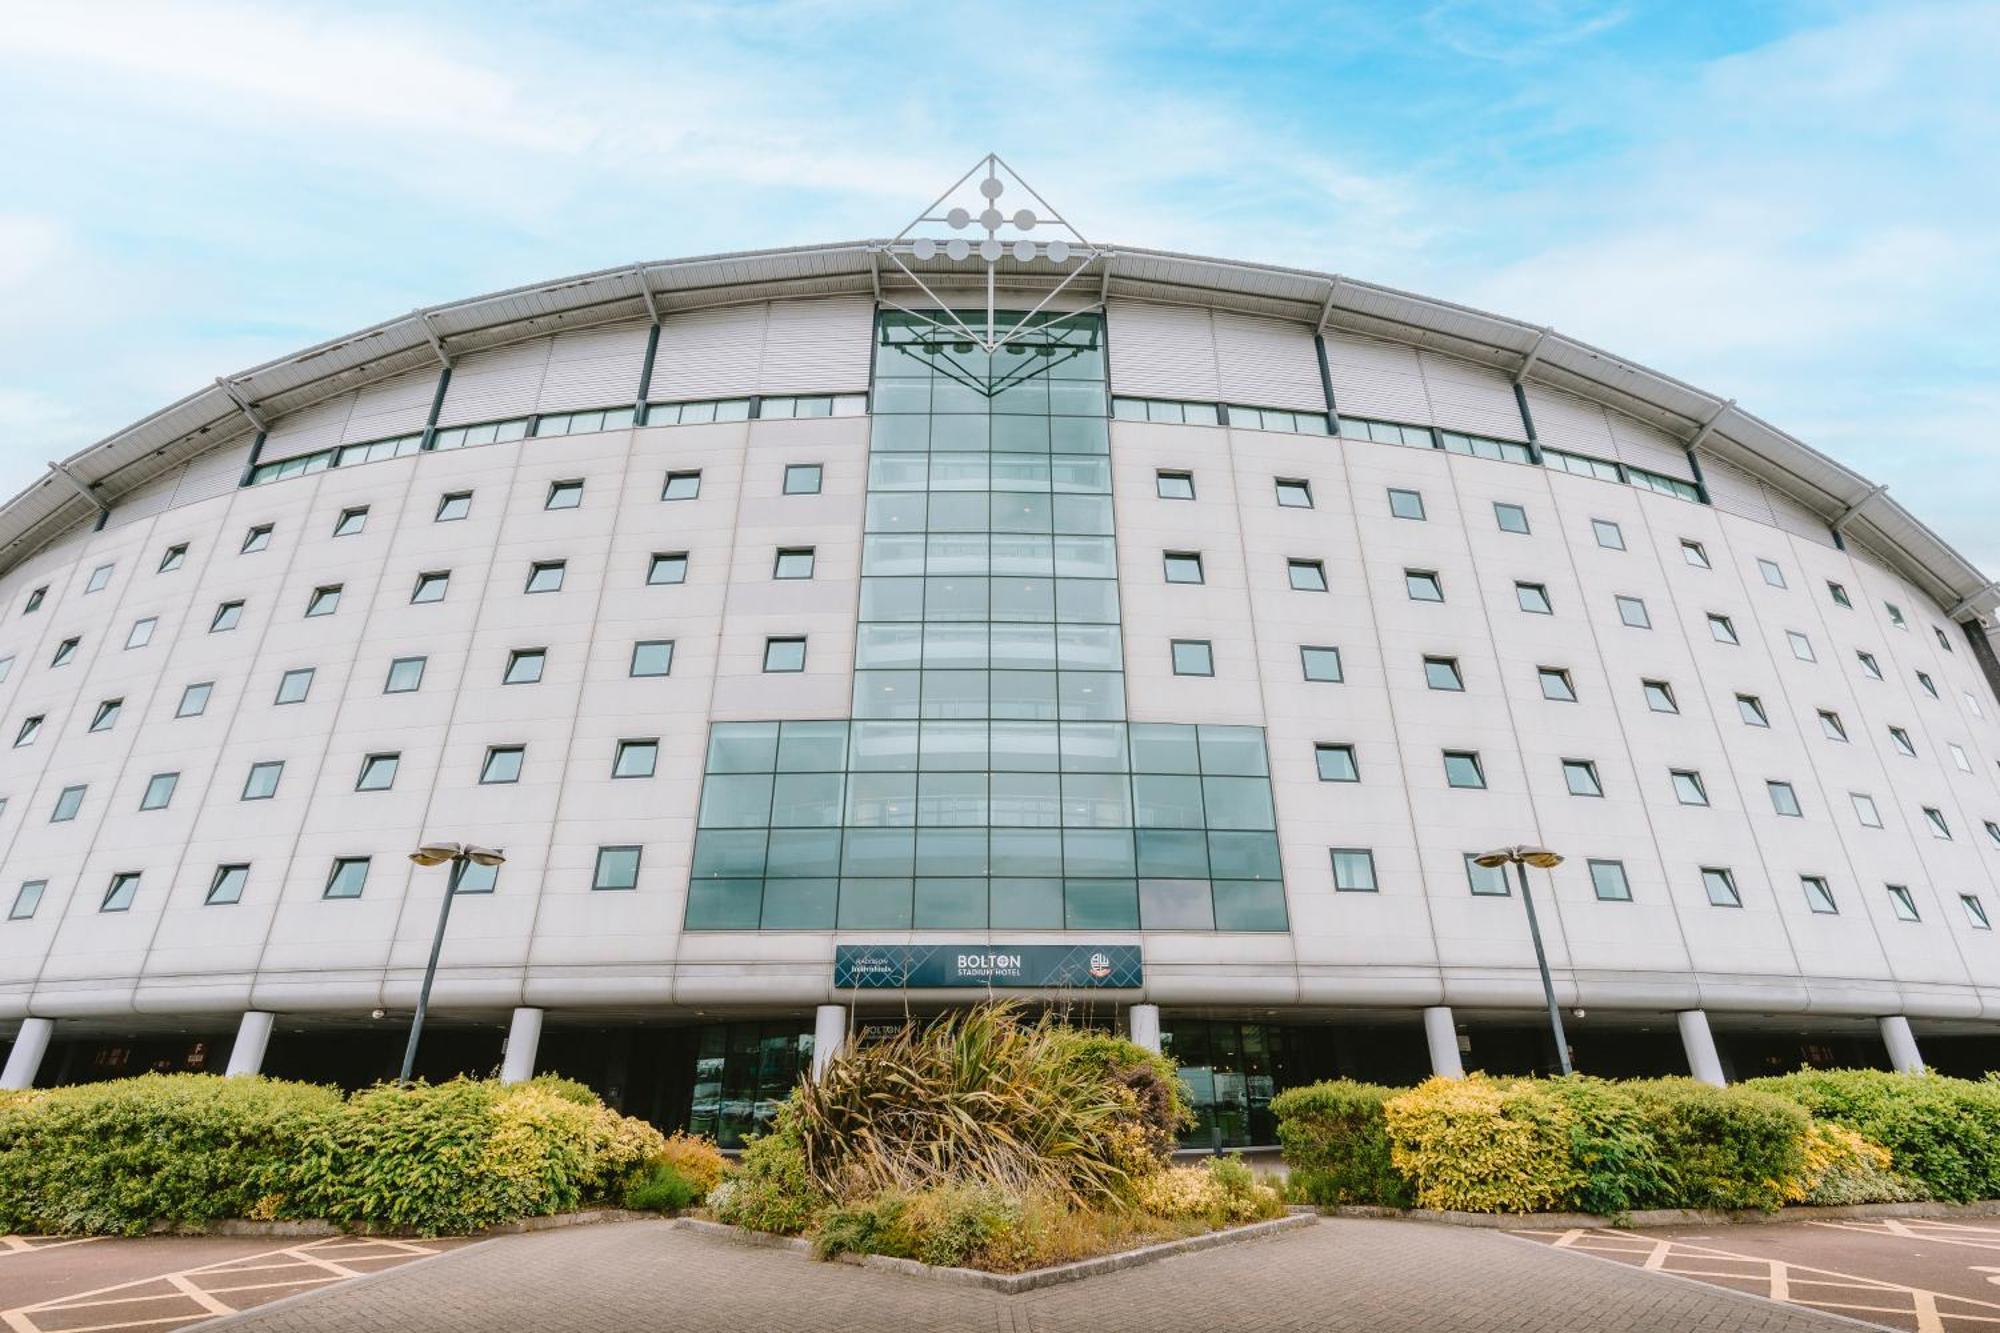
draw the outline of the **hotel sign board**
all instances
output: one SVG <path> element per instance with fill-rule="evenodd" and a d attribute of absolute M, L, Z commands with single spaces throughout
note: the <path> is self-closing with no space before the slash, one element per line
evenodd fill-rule
<path fill-rule="evenodd" d="M 1013 945 L 980 943 L 933 945 L 836 945 L 833 985 L 837 989 L 1064 989 L 1137 988 L 1144 981 L 1140 946 L 1099 944 Z"/>

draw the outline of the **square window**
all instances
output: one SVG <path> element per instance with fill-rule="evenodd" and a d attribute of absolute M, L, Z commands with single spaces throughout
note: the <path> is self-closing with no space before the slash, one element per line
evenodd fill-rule
<path fill-rule="evenodd" d="M 1916 751 L 1909 735 L 1903 728 L 1892 726 L 1888 729 L 1893 744 L 1898 753 L 1906 757 L 1916 757 Z"/>
<path fill-rule="evenodd" d="M 1536 614 L 1553 615 L 1553 608 L 1545 585 L 1533 583 L 1517 582 L 1515 586 L 1517 591 L 1517 602 L 1522 611 Z"/>
<path fill-rule="evenodd" d="M 419 574 L 410 597 L 411 604 L 419 604 L 439 602 L 445 599 L 448 591 L 450 576 L 449 571 L 433 571 Z"/>
<path fill-rule="evenodd" d="M 1587 862 L 1594 893 L 1598 900 L 1628 902 L 1633 899 L 1626 871 L 1622 861 L 1592 859 Z"/>
<path fill-rule="evenodd" d="M 93 569 L 87 581 L 84 591 L 85 595 L 100 591 L 108 585 L 115 567 L 111 564 L 104 564 Z"/>
<path fill-rule="evenodd" d="M 1735 696 L 1741 720 L 1747 725 L 1755 727 L 1770 727 L 1768 715 L 1759 698 L 1753 695 L 1739 694 Z"/>
<path fill-rule="evenodd" d="M 367 879 L 371 857 L 340 857 L 334 859 L 322 896 L 328 899 L 353 899 L 361 896 Z"/>
<path fill-rule="evenodd" d="M 1291 588 L 1295 590 L 1325 592 L 1327 587 L 1323 563 L 1317 560 L 1289 559 L 1288 563 L 1288 577 Z"/>
<path fill-rule="evenodd" d="M 71 637 L 61 641 L 52 656 L 50 664 L 52 668 L 64 666 L 73 661 L 80 645 L 80 637 Z"/>
<path fill-rule="evenodd" d="M 264 761 L 254 763 L 250 766 L 241 797 L 245 801 L 272 798 L 277 791 L 284 765 L 282 761 Z"/>
<path fill-rule="evenodd" d="M 1743 905 L 1731 871 L 1725 868 L 1702 868 L 1701 873 L 1702 881 L 1709 901 L 1713 906 L 1739 908 Z"/>
<path fill-rule="evenodd" d="M 1931 698 L 1936 699 L 1940 697 L 1939 692 L 1932 678 L 1925 672 L 1918 670 L 1914 674 L 1920 686 Z"/>
<path fill-rule="evenodd" d="M 1656 712 L 1678 714 L 1679 709 L 1670 683 L 1656 680 L 1642 680 L 1642 690 L 1649 709 Z"/>
<path fill-rule="evenodd" d="M 1628 627 L 1650 629 L 1651 624 L 1648 612 L 1643 600 L 1635 597 L 1620 595 L 1615 598 L 1619 616 L 1622 623 Z"/>
<path fill-rule="evenodd" d="M 1985 830 L 1989 834 L 1989 838 L 1997 845 L 2000 845 L 2000 823 L 1991 820 L 1983 821 Z"/>
<path fill-rule="evenodd" d="M 641 641 L 634 644 L 629 674 L 634 677 L 668 676 L 671 672 L 674 650 L 674 641 Z"/>
<path fill-rule="evenodd" d="M 44 723 L 45 715 L 33 715 L 24 719 L 13 742 L 14 748 L 21 748 L 34 743 Z"/>
<path fill-rule="evenodd" d="M 23 881 L 19 888 L 8 913 L 8 920 L 19 920 L 32 918 L 47 887 L 47 880 Z"/>
<path fill-rule="evenodd" d="M 1883 675 L 1876 658 L 1868 652 L 1857 650 L 1857 658 L 1865 674 L 1874 680 L 1883 680 Z"/>
<path fill-rule="evenodd" d="M 175 772 L 153 774 L 148 781 L 139 806 L 140 811 L 147 811 L 167 808 L 177 786 L 179 774 Z"/>
<path fill-rule="evenodd" d="M 440 522 L 462 520 L 469 517 L 472 499 L 472 492 L 446 493 L 441 497 L 434 515 L 434 521 Z"/>
<path fill-rule="evenodd" d="M 1309 481 L 1301 479 L 1277 478 L 1274 483 L 1277 503 L 1282 507 L 1314 508 L 1313 499 Z"/>
<path fill-rule="evenodd" d="M 155 572 L 162 573 L 171 572 L 183 566 L 189 548 L 187 543 L 180 543 L 168 547 L 163 554 Z"/>
<path fill-rule="evenodd" d="M 503 785 L 518 782 L 522 771 L 525 751 L 524 746 L 495 746 L 488 749 L 483 761 L 479 779 L 480 785 Z"/>
<path fill-rule="evenodd" d="M 1788 781 L 1771 780 L 1766 783 L 1775 812 L 1780 816 L 1793 817 L 1802 817 L 1802 810 L 1794 788 Z"/>
<path fill-rule="evenodd" d="M 1204 582 L 1202 556 L 1197 552 L 1176 552 L 1170 551 L 1163 554 L 1165 578 L 1168 583 L 1200 584 Z"/>
<path fill-rule="evenodd" d="M 811 579 L 814 573 L 815 557 L 814 548 L 780 548 L 776 553 L 773 574 L 773 579 Z"/>
<path fill-rule="evenodd" d="M 420 656 L 394 659 L 389 665 L 383 693 L 415 692 L 421 687 L 428 658 Z"/>
<path fill-rule="evenodd" d="M 1160 499 L 1191 500 L 1196 499 L 1193 476 L 1190 472 L 1180 471 L 1158 470 L 1156 474 L 1156 493 Z"/>
<path fill-rule="evenodd" d="M 240 601 L 220 603 L 212 617 L 210 628 L 210 633 L 229 631 L 237 628 L 240 623 L 244 603 Z"/>
<path fill-rule="evenodd" d="M 640 846 L 623 846 L 606 846 L 598 848 L 592 884 L 592 890 L 635 890 L 642 852 Z"/>
<path fill-rule="evenodd" d="M 1701 542 L 1683 538 L 1680 543 L 1685 563 L 1692 567 L 1709 569 L 1713 566 Z"/>
<path fill-rule="evenodd" d="M 12 655 L 0 656 L 0 682 L 4 682 L 11 674 L 15 660 Z"/>
<path fill-rule="evenodd" d="M 1377 892 L 1378 888 L 1372 851 L 1364 849 L 1348 849 L 1336 848 L 1330 850 L 1335 887 L 1337 891 L 1356 892 Z"/>
<path fill-rule="evenodd" d="M 1816 914 L 1838 915 L 1838 906 L 1832 894 L 1827 880 L 1820 876 L 1801 876 L 1800 881 L 1802 890 L 1810 911 Z"/>
<path fill-rule="evenodd" d="M 1520 534 L 1530 534 L 1530 523 L 1524 507 L 1518 504 L 1503 502 L 1494 502 L 1493 509 L 1499 529 L 1506 532 Z"/>
<path fill-rule="evenodd" d="M 22 614 L 31 614 L 38 610 L 44 602 L 48 589 L 46 585 L 32 590 L 25 602 Z"/>
<path fill-rule="evenodd" d="M 1348 744 L 1321 743 L 1314 747 L 1319 780 L 1329 782 L 1359 782 L 1359 775 L 1353 747 Z"/>
<path fill-rule="evenodd" d="M 786 467 L 783 479 L 782 493 L 788 495 L 799 495 L 820 494 L 822 487 L 822 466 L 818 464 L 791 464 Z"/>
<path fill-rule="evenodd" d="M 803 672 L 806 656 L 806 639 L 801 637 L 766 638 L 763 670 L 768 673 Z"/>
<path fill-rule="evenodd" d="M 450 875 L 449 892 L 454 895 L 473 894 L 491 894 L 496 890 L 499 865 L 483 865 L 468 859 L 454 862 Z"/>
<path fill-rule="evenodd" d="M 1212 648 L 1210 641 L 1172 640 L 1171 645 L 1173 674 L 1191 676 L 1213 676 Z"/>
<path fill-rule="evenodd" d="M 1626 549 L 1620 525 L 1612 520 L 1592 519 L 1592 528 L 1597 544 L 1602 547 L 1621 551 Z"/>
<path fill-rule="evenodd" d="M 533 594 L 558 592 L 563 588 L 566 572 L 566 560 L 533 562 L 524 587 L 524 593 Z"/>
<path fill-rule="evenodd" d="M 1922 813 L 1934 837 L 1943 840 L 1951 840 L 1953 835 L 1941 810 L 1931 807 L 1922 807 Z"/>
<path fill-rule="evenodd" d="M 1955 765 L 1963 772 L 1970 774 L 1973 770 L 1969 757 L 1964 749 L 1957 742 L 1948 742 L 1947 744 Z"/>
<path fill-rule="evenodd" d="M 75 819 L 79 811 L 87 789 L 85 785 L 73 785 L 61 789 L 52 811 L 50 822 L 67 822 Z"/>
<path fill-rule="evenodd" d="M 128 911 L 135 899 L 141 876 L 136 872 L 120 872 L 112 875 L 100 905 L 100 912 Z"/>
<path fill-rule="evenodd" d="M 185 687 L 176 707 L 175 717 L 180 718 L 199 716 L 204 713 L 213 689 L 213 682 L 199 682 L 190 684 Z"/>
<path fill-rule="evenodd" d="M 1425 521 L 1427 517 L 1421 492 L 1407 489 L 1389 488 L 1388 493 L 1389 508 L 1392 515 L 1398 518 L 1419 521 Z"/>
<path fill-rule="evenodd" d="M 1317 646 L 1302 646 L 1300 650 L 1304 680 L 1310 681 L 1338 683 L 1343 680 L 1340 652 L 1337 647 Z"/>
<path fill-rule="evenodd" d="M 1982 930 L 1992 930 L 1991 922 L 1981 899 L 1972 894 L 1959 894 L 1960 899 L 1972 928 Z"/>
<path fill-rule="evenodd" d="M 1941 648 L 1948 653 L 1955 652 L 1950 639 L 1940 627 L 1934 626 L 1934 633 Z"/>
<path fill-rule="evenodd" d="M 1865 826 L 1878 829 L 1884 827 L 1877 805 L 1869 795 L 1860 793 L 1849 793 L 1858 821 Z"/>
<path fill-rule="evenodd" d="M 1741 644 L 1730 617 L 1714 613 L 1708 613 L 1707 618 L 1713 639 L 1717 642 L 1734 646 Z"/>
<path fill-rule="evenodd" d="M 225 864 L 217 867 L 204 898 L 204 905 L 228 905 L 240 902 L 247 883 L 249 864 Z"/>
<path fill-rule="evenodd" d="M 1757 558 L 1757 564 L 1763 579 L 1767 585 L 1780 589 L 1786 588 L 1787 584 L 1782 569 L 1774 562 L 1765 558 Z"/>
<path fill-rule="evenodd" d="M 1810 662 L 1816 661 L 1814 651 L 1807 636 L 1797 631 L 1787 631 L 1787 638 L 1794 657 L 1801 661 Z"/>
<path fill-rule="evenodd" d="M 305 614 L 309 618 L 334 614 L 338 609 L 343 585 L 326 585 L 314 589 L 309 599 Z"/>
<path fill-rule="evenodd" d="M 658 741 L 649 740 L 622 740 L 617 743 L 612 778 L 647 778 L 655 775 L 658 753 Z"/>
<path fill-rule="evenodd" d="M 1451 658 L 1427 657 L 1422 660 L 1427 687 L 1434 690 L 1460 691 L 1464 689 L 1463 677 L 1457 660 Z"/>
<path fill-rule="evenodd" d="M 1561 763 L 1567 789 L 1571 795 L 1589 797 L 1602 797 L 1604 793 L 1593 761 L 1563 759 Z"/>
<path fill-rule="evenodd" d="M 1895 604 L 1885 602 L 1885 610 L 1892 624 L 1898 628 L 1907 629 L 1907 622 L 1901 609 Z"/>
<path fill-rule="evenodd" d="M 651 557 L 646 581 L 648 585 L 680 584 L 685 582 L 688 565 L 688 556 L 686 552 L 656 553 Z"/>
<path fill-rule="evenodd" d="M 135 621 L 128 633 L 125 648 L 129 650 L 145 647 L 150 643 L 157 626 L 157 617 L 147 617 Z"/>
<path fill-rule="evenodd" d="M 399 767 L 399 754 L 370 754 L 363 759 L 355 787 L 356 791 L 381 791 L 391 789 Z"/>
<path fill-rule="evenodd" d="M 1406 593 L 1411 600 L 1440 603 L 1445 600 L 1439 575 L 1433 571 L 1405 570 Z"/>
<path fill-rule="evenodd" d="M 1846 589 L 1840 582 L 1828 581 L 1827 586 L 1831 600 L 1837 605 L 1852 610 L 1852 602 Z"/>
<path fill-rule="evenodd" d="M 342 510 L 338 517 L 333 532 L 333 537 L 339 537 L 358 534 L 364 531 L 369 510 L 366 505 Z"/>
<path fill-rule="evenodd" d="M 102 732 L 112 729 L 122 711 L 122 699 L 112 699 L 99 702 L 88 728 L 89 732 Z"/>
<path fill-rule="evenodd" d="M 546 649 L 535 648 L 511 650 L 503 678 L 503 684 L 536 683 L 542 679 L 546 660 Z"/>
<path fill-rule="evenodd" d="M 1442 755 L 1448 787 L 1469 789 L 1485 789 L 1486 783 L 1481 762 L 1476 752 L 1447 752 Z"/>
<path fill-rule="evenodd" d="M 1846 742 L 1848 737 L 1844 724 L 1837 713 L 1827 710 L 1820 710 L 1817 715 L 1821 725 L 1823 735 L 1832 740 Z"/>
<path fill-rule="evenodd" d="M 306 700 L 315 676 L 315 668 L 301 668 L 288 670 L 282 674 L 273 703 L 279 705 L 298 703 Z"/>
<path fill-rule="evenodd" d="M 1471 893 L 1476 896 L 1509 896 L 1511 891 L 1508 881 L 1506 865 L 1485 866 L 1479 865 L 1477 854 L 1464 854 L 1463 860 Z"/>
<path fill-rule="evenodd" d="M 1551 701 L 1573 702 L 1577 700 L 1572 678 L 1568 670 L 1559 668 L 1539 667 L 1537 671 L 1541 691 L 1544 698 Z"/>
<path fill-rule="evenodd" d="M 662 491 L 661 499 L 665 501 L 679 501 L 696 499 L 699 495 L 701 471 L 668 472 Z"/>
<path fill-rule="evenodd" d="M 1916 922 L 1920 920 L 1920 915 L 1912 893 L 1906 886 L 1890 884 L 1885 886 L 1889 896 L 1894 914 L 1899 920 L 1907 922 Z"/>
<path fill-rule="evenodd" d="M 1698 773 L 1690 770 L 1670 770 L 1671 778 L 1676 796 L 1681 804 L 1693 806 L 1707 806 L 1709 801 L 1704 784 Z"/>
<path fill-rule="evenodd" d="M 268 547 L 273 530 L 273 524 L 256 525 L 248 530 L 239 549 L 239 553 L 254 553 L 264 550 Z"/>
<path fill-rule="evenodd" d="M 551 483 L 545 500 L 544 510 L 559 510 L 579 508 L 582 503 L 585 484 L 581 479 L 555 481 Z"/>

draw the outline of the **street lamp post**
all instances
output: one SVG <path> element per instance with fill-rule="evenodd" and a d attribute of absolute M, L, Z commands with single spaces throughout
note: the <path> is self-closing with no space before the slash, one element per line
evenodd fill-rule
<path fill-rule="evenodd" d="M 1534 846 L 1512 846 L 1475 857 L 1476 864 L 1486 868 L 1496 868 L 1511 864 L 1515 867 L 1534 949 L 1561 1072 L 1565 1077 L 1573 1072 L 1562 1022 L 1547 961 L 1526 871 L 1528 864 L 1550 870 L 1564 861 L 1560 855 L 1548 849 Z"/>
<path fill-rule="evenodd" d="M 466 865 L 497 866 L 505 863 L 504 853 L 494 849 L 459 843 L 426 843 L 410 855 L 410 859 L 418 865 L 428 867 L 450 862 L 451 867 L 398 1081 L 405 1086 L 411 1083 L 420 1039 L 452 903 Z"/>

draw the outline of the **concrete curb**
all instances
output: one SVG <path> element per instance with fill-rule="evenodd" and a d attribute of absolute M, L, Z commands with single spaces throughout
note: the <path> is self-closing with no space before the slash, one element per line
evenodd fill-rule
<path fill-rule="evenodd" d="M 1283 1217 L 1017 1274 L 998 1274 L 963 1268 L 939 1267 L 907 1259 L 876 1255 L 843 1255 L 836 1261 L 952 1286 L 976 1288 L 1012 1295 L 1130 1269 L 1180 1255 L 1247 1241 L 1316 1224 L 1319 1216 L 1313 1211 L 1299 1211 Z M 804 1238 L 776 1236 L 700 1219 L 683 1217 L 672 1220 L 673 1227 L 724 1237 L 738 1242 L 810 1254 L 811 1246 Z"/>
<path fill-rule="evenodd" d="M 1325 1216 L 1416 1220 L 1468 1227 L 1509 1230 L 1534 1229 L 1613 1228 L 1621 1229 L 1697 1225 L 1767 1224 L 1798 1221 L 1885 1218 L 1939 1218 L 2000 1216 L 2000 1199 L 1960 1204 L 1935 1201 L 1832 1206 L 1792 1205 L 1775 1211 L 1663 1209 L 1635 1210 L 1621 1217 L 1575 1213 L 1494 1214 L 1367 1205 L 1326 1206 L 1315 1210 Z"/>
<path fill-rule="evenodd" d="M 369 1226 L 345 1227 L 318 1219 L 261 1221 L 244 1219 L 222 1219 L 203 1226 L 160 1224 L 148 1229 L 148 1235 L 296 1238 L 322 1238 L 345 1235 L 397 1238 L 421 1238 L 410 1229 Z M 662 1214 L 611 1208 L 600 1208 L 517 1220 L 461 1235 L 486 1237 L 561 1229 L 572 1226 L 654 1219 Z"/>

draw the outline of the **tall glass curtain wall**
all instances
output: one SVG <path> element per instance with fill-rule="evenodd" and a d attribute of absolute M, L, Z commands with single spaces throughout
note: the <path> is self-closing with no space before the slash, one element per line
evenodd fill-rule
<path fill-rule="evenodd" d="M 694 1077 L 687 1124 L 692 1132 L 712 1137 L 722 1148 L 740 1147 L 747 1135 L 769 1132 L 777 1107 L 810 1068 L 813 1034 L 799 1032 L 795 1023 L 733 1023 L 699 1028 Z"/>
<path fill-rule="evenodd" d="M 1268 1107 L 1276 1092 L 1339 1075 L 1325 1031 L 1265 1024 L 1177 1018 L 1162 1027 L 1162 1051 L 1178 1062 L 1180 1077 L 1196 1122 L 1181 1134 L 1183 1147 L 1224 1149 L 1277 1144 L 1276 1122 Z"/>
<path fill-rule="evenodd" d="M 878 329 L 853 720 L 712 725 L 686 919 L 688 929 L 1161 929 L 1283 931 L 1287 924 L 1263 731 L 1253 727 L 1126 724 L 1101 320 L 1094 316 L 1043 317 L 992 354 L 912 316 L 884 312 Z"/>

